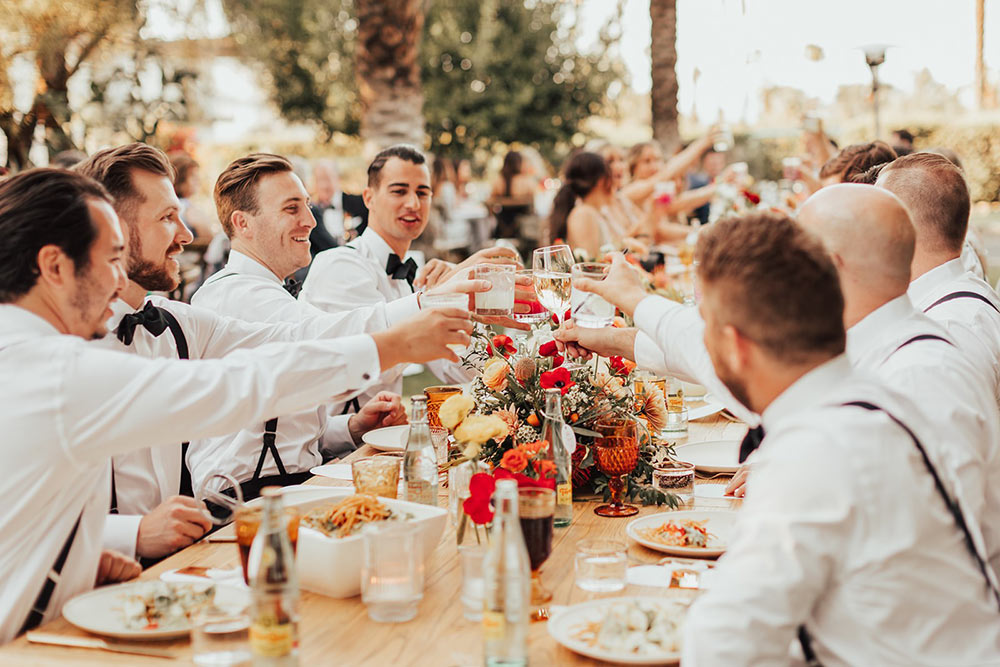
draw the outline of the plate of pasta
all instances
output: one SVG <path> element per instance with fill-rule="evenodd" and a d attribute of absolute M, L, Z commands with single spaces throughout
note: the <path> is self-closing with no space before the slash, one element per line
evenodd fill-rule
<path fill-rule="evenodd" d="M 672 555 L 687 556 L 718 557 L 725 552 L 735 521 L 736 512 L 721 509 L 705 511 L 676 511 L 653 514 L 634 520 L 627 525 L 626 532 L 630 538 L 648 548 Z"/>

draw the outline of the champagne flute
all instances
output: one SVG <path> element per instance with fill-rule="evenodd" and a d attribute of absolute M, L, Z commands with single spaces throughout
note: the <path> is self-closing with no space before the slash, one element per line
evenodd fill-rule
<path fill-rule="evenodd" d="M 574 262 L 571 249 L 567 245 L 545 246 L 533 251 L 532 268 L 535 289 L 539 302 L 556 316 L 558 327 L 563 323 L 565 311 L 570 307 L 572 288 L 571 268 Z"/>

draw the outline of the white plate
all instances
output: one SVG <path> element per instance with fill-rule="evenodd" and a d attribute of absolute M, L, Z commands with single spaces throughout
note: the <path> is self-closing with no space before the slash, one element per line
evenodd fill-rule
<path fill-rule="evenodd" d="M 398 425 L 371 430 L 362 436 L 362 441 L 380 451 L 404 451 L 408 437 L 409 429 L 409 425 Z"/>
<path fill-rule="evenodd" d="M 309 471 L 314 475 L 325 477 L 331 479 L 349 481 L 353 481 L 351 466 L 349 463 L 333 463 L 313 467 Z"/>
<path fill-rule="evenodd" d="M 183 637 L 189 634 L 191 629 L 189 625 L 180 628 L 145 630 L 130 629 L 125 626 L 122 610 L 122 600 L 137 586 L 146 586 L 149 582 L 131 582 L 122 584 L 104 587 L 74 597 L 64 605 L 62 612 L 67 621 L 81 629 L 92 633 L 115 638 L 135 640 L 162 640 Z M 223 585 L 215 583 L 216 603 L 225 606 L 249 603 L 249 589 Z"/>
<path fill-rule="evenodd" d="M 735 523 L 736 512 L 721 510 L 712 510 L 672 511 L 650 515 L 634 520 L 627 525 L 626 533 L 630 538 L 648 548 L 672 555 L 685 556 L 703 556 L 710 557 L 719 556 L 724 553 Z M 707 547 L 670 546 L 649 540 L 640 534 L 640 530 L 661 525 L 669 521 L 678 522 L 685 520 L 706 521 L 705 527 L 711 535 Z"/>
<path fill-rule="evenodd" d="M 700 404 L 694 407 L 688 407 L 688 417 L 690 421 L 701 419 L 717 414 L 723 410 L 724 406 L 716 401 L 711 394 L 706 394 L 703 398 L 693 401 Z"/>
<path fill-rule="evenodd" d="M 680 652 L 667 652 L 642 656 L 614 653 L 597 646 L 592 646 L 574 637 L 586 624 L 603 621 L 611 605 L 637 599 L 645 599 L 655 604 L 662 603 L 663 598 L 633 596 L 629 597 L 606 598 L 574 605 L 555 615 L 547 622 L 549 633 L 554 640 L 569 650 L 591 658 L 617 664 L 632 665 L 653 665 L 676 664 L 680 658 Z"/>
<path fill-rule="evenodd" d="M 706 388 L 702 385 L 681 381 L 681 383 L 685 398 L 695 402 L 705 400 L 707 392 Z"/>
<path fill-rule="evenodd" d="M 739 458 L 740 440 L 715 440 L 683 444 L 675 446 L 675 452 L 678 459 L 682 461 L 692 463 L 698 471 L 710 473 L 724 473 L 735 474 L 739 467 Z"/>

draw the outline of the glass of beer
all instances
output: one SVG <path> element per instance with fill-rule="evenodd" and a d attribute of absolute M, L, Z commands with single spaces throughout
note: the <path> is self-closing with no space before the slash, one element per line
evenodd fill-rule
<path fill-rule="evenodd" d="M 531 487 L 518 489 L 519 502 L 518 507 L 520 524 L 529 556 L 532 573 L 531 604 L 534 609 L 531 616 L 533 620 L 542 620 L 548 617 L 548 612 L 545 606 L 552 598 L 552 593 L 543 586 L 540 579 L 540 569 L 551 553 L 554 521 L 555 501 L 555 491 L 551 489 Z"/>
<path fill-rule="evenodd" d="M 259 528 L 262 517 L 261 506 L 244 506 L 235 510 L 235 527 L 236 539 L 239 549 L 242 569 L 245 582 L 249 585 L 248 576 L 248 558 L 251 546 Z M 285 512 L 288 534 L 293 550 L 297 548 L 297 539 L 300 519 L 300 515 L 296 507 L 285 507 Z"/>

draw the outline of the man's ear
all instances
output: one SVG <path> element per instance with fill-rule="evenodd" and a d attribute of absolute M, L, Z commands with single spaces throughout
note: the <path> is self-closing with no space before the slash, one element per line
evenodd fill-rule
<path fill-rule="evenodd" d="M 368 186 L 363 189 L 362 196 L 366 208 L 371 209 L 371 204 L 374 197 L 375 191 L 372 187 Z"/>
<path fill-rule="evenodd" d="M 727 356 L 727 360 L 730 368 L 741 373 L 747 368 L 752 353 L 752 349 L 753 342 L 732 325 L 726 325 L 722 331 L 722 337 L 724 348 L 724 352 Z"/>
<path fill-rule="evenodd" d="M 253 231 L 249 217 L 245 211 L 237 210 L 230 213 L 230 220 L 234 233 L 234 237 L 253 238 Z"/>
<path fill-rule="evenodd" d="M 47 284 L 58 289 L 66 288 L 71 274 L 75 274 L 75 268 L 73 262 L 58 246 L 50 244 L 42 247 L 38 252 L 37 261 L 39 272 L 39 281 Z"/>

